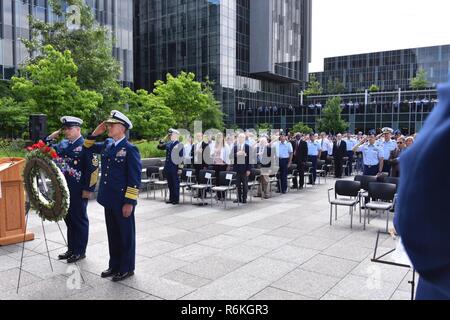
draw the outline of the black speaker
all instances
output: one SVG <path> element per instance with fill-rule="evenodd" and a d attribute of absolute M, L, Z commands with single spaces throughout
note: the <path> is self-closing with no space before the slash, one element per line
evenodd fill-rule
<path fill-rule="evenodd" d="M 47 133 L 47 116 L 42 114 L 34 114 L 29 116 L 29 136 L 31 141 L 36 142 L 37 142 L 42 139 L 42 140 L 46 138 L 48 134 Z"/>

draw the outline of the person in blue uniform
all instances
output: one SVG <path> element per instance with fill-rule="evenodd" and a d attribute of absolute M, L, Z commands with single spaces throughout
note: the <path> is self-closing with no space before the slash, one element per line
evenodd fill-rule
<path fill-rule="evenodd" d="M 358 151 L 362 153 L 363 157 L 363 163 L 364 167 L 363 172 L 364 175 L 373 176 L 377 176 L 381 174 L 383 170 L 384 159 L 382 155 L 382 151 L 376 144 L 375 131 L 371 131 L 368 138 L 363 138 L 353 149 L 354 152 Z"/>
<path fill-rule="evenodd" d="M 293 155 L 293 148 L 291 142 L 287 140 L 287 136 L 284 132 L 280 132 L 280 137 L 278 142 L 274 143 L 275 152 L 279 162 L 279 181 L 278 186 L 280 190 L 276 191 L 283 194 L 287 194 L 288 184 L 288 170 L 292 163 Z"/>
<path fill-rule="evenodd" d="M 352 174 L 352 165 L 354 157 L 354 153 L 353 149 L 358 142 L 354 139 L 352 138 L 352 134 L 351 132 L 347 132 L 347 137 L 342 141 L 345 141 L 347 149 L 348 164 L 346 168 L 345 169 L 345 175 L 347 176 L 351 176 Z"/>
<path fill-rule="evenodd" d="M 135 265 L 135 208 L 137 204 L 142 169 L 140 154 L 138 148 L 129 142 L 126 137 L 126 131 L 132 129 L 132 123 L 125 115 L 118 111 L 113 110 L 109 119 L 98 126 L 90 136 L 85 140 L 84 149 L 92 153 L 101 154 L 101 176 L 97 200 L 105 209 L 105 220 L 107 229 L 109 250 L 109 268 L 100 275 L 104 278 L 111 277 L 113 281 L 120 281 L 134 275 Z M 95 143 L 95 139 L 103 134 L 107 129 L 109 138 L 100 143 Z"/>
<path fill-rule="evenodd" d="M 392 133 L 394 132 L 393 129 L 387 127 L 382 129 L 382 134 L 383 132 L 384 139 L 380 139 L 378 143 L 378 147 L 381 149 L 383 160 L 384 158 L 383 168 L 383 172 L 387 173 L 389 176 L 391 173 L 391 162 L 389 161 L 391 152 L 397 149 L 397 142 L 391 139 Z"/>
<path fill-rule="evenodd" d="M 164 168 L 164 173 L 167 179 L 169 191 L 169 200 L 165 203 L 175 205 L 179 204 L 179 197 L 180 183 L 178 174 L 179 166 L 183 159 L 184 153 L 184 149 L 182 144 L 178 141 L 180 132 L 174 129 L 169 129 L 168 134 L 170 141 L 167 143 L 162 139 L 157 147 L 157 148 L 161 150 L 166 150 L 166 158 Z"/>
<path fill-rule="evenodd" d="M 65 116 L 60 119 L 62 123 L 62 129 L 53 133 L 44 140 L 53 147 L 57 153 L 64 161 L 67 167 L 72 169 L 73 174 L 71 176 L 68 171 L 64 173 L 70 193 L 70 203 L 67 216 L 64 218 L 67 228 L 67 242 L 68 248 L 66 252 L 58 256 L 58 259 L 65 260 L 69 263 L 74 263 L 85 258 L 86 248 L 88 243 L 89 223 L 87 212 L 88 201 L 91 197 L 97 183 L 98 171 L 98 161 L 97 157 L 82 151 L 84 140 L 81 134 L 81 126 L 83 122 L 80 118 Z M 57 139 L 61 132 L 64 133 L 65 139 L 58 143 L 52 143 Z"/>
<path fill-rule="evenodd" d="M 450 188 L 450 171 L 445 169 L 450 157 L 450 79 L 449 82 L 438 86 L 439 103 L 434 109 L 425 123 L 415 143 L 406 150 L 400 157 L 400 167 L 401 175 L 398 192 L 398 199 L 394 221 L 395 228 L 401 238 L 406 251 L 414 267 L 420 276 L 416 296 L 417 300 L 446 300 L 450 298 L 450 203 L 447 199 Z"/>
<path fill-rule="evenodd" d="M 315 140 L 315 135 L 311 133 L 309 137 L 310 137 L 310 139 L 307 143 L 308 151 L 308 161 L 312 163 L 312 177 L 310 176 L 310 184 L 314 185 L 317 177 L 317 162 L 319 158 L 320 160 L 321 150 L 320 145 L 318 141 Z"/>

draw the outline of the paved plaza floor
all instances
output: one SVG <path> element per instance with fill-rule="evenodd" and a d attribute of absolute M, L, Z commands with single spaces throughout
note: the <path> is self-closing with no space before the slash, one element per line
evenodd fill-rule
<path fill-rule="evenodd" d="M 89 202 L 90 233 L 86 259 L 78 263 L 85 281 L 80 281 L 76 267 L 57 260 L 57 255 L 65 251 L 64 241 L 56 223 L 44 222 L 53 269 L 50 268 L 40 219 L 33 212 L 29 219 L 29 229 L 35 233 L 35 240 L 25 244 L 22 278 L 19 295 L 16 291 L 22 248 L 22 244 L 0 247 L 0 299 L 122 299 L 253 300 L 357 299 L 402 300 L 410 299 L 412 272 L 407 269 L 371 262 L 378 230 L 385 228 L 385 216 L 375 218 L 364 232 L 358 212 L 354 215 L 354 227 L 350 230 L 350 218 L 347 207 L 338 208 L 338 220 L 330 227 L 327 190 L 335 185 L 332 178 L 325 183 L 283 195 L 275 194 L 273 198 L 266 200 L 254 198 L 253 202 L 240 206 L 230 203 L 226 210 L 220 205 L 200 207 L 191 205 L 188 196 L 185 203 L 177 206 L 166 205 L 158 192 L 156 200 L 146 198 L 146 193 L 141 193 L 136 213 L 137 251 L 135 276 L 117 284 L 98 275 L 108 267 L 108 245 L 103 210 L 94 200 Z M 395 242 L 387 236 L 382 236 L 380 252 L 395 248 Z M 65 225 L 60 224 L 65 234 Z"/>

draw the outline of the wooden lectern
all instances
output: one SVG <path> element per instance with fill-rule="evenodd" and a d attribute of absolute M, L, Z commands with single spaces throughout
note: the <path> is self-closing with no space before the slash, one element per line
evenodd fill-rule
<path fill-rule="evenodd" d="M 0 158 L 0 245 L 6 245 L 18 243 L 35 239 L 33 233 L 25 233 L 25 197 L 22 174 L 25 163 L 25 159 L 21 158 Z"/>

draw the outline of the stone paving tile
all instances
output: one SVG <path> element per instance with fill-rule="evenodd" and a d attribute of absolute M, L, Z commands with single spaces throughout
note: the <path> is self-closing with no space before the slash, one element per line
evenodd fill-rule
<path fill-rule="evenodd" d="M 360 300 L 389 300 L 395 291 L 397 287 L 395 284 L 381 281 L 375 277 L 373 278 L 369 278 L 352 275 L 348 275 L 333 288 L 329 293 L 339 296 Z"/>
<path fill-rule="evenodd" d="M 195 288 L 182 284 L 178 282 L 155 276 L 148 273 L 137 273 L 132 277 L 128 278 L 122 281 L 121 285 L 122 284 L 140 291 L 142 291 L 153 296 L 161 299 L 172 300 L 179 299 L 194 291 Z"/>
<path fill-rule="evenodd" d="M 233 228 L 233 227 L 228 226 L 219 224 L 217 223 L 213 223 L 191 230 L 194 232 L 200 233 L 209 236 L 216 236 L 224 234 L 234 229 Z"/>
<path fill-rule="evenodd" d="M 267 287 L 250 298 L 250 300 L 304 300 L 311 300 L 311 298 L 302 296 L 298 294 L 293 293 L 286 291 L 271 287 Z"/>
<path fill-rule="evenodd" d="M 212 280 L 204 278 L 188 273 L 178 270 L 176 270 L 171 272 L 164 275 L 163 278 L 169 280 L 177 282 L 181 284 L 189 286 L 194 288 L 198 288 L 203 286 L 211 282 L 212 282 Z"/>
<path fill-rule="evenodd" d="M 287 227 L 286 226 L 278 228 L 264 234 L 275 236 L 287 238 L 291 239 L 295 239 L 299 237 L 303 234 L 299 229 L 295 228 Z"/>
<path fill-rule="evenodd" d="M 230 231 L 225 234 L 234 236 L 247 239 L 252 239 L 267 232 L 267 230 L 259 228 L 255 228 L 246 226 L 238 228 L 237 228 Z"/>
<path fill-rule="evenodd" d="M 236 272 L 247 274 L 261 279 L 273 281 L 277 280 L 288 273 L 296 268 L 297 264 L 289 262 L 283 261 L 278 260 L 265 257 L 261 257 L 257 259 L 236 270 Z"/>
<path fill-rule="evenodd" d="M 319 254 L 315 256 L 307 262 L 301 265 L 300 269 L 319 273 L 331 276 L 338 277 L 344 277 L 359 264 L 349 260 L 332 257 Z"/>
<path fill-rule="evenodd" d="M 355 275 L 367 277 L 375 276 L 379 276 L 380 280 L 384 282 L 389 282 L 399 284 L 409 272 L 409 269 L 401 267 L 388 265 L 384 264 L 371 262 L 370 260 L 365 260 L 358 265 L 351 273 Z"/>
<path fill-rule="evenodd" d="M 288 244 L 277 249 L 265 255 L 267 257 L 294 263 L 298 266 L 306 262 L 312 258 L 320 252 L 315 250 L 292 246 Z"/>
<path fill-rule="evenodd" d="M 10 291 L 0 292 L 0 299 L 23 300 L 23 299 L 40 300 L 57 300 L 66 299 L 70 296 L 84 292 L 85 292 L 93 288 L 88 285 L 80 283 L 79 286 L 70 284 L 70 279 L 67 278 L 57 274 L 56 276 L 49 278 L 44 281 L 35 282 L 26 286 L 21 286 L 17 295 L 16 289 L 8 290 Z"/>
<path fill-rule="evenodd" d="M 176 244 L 185 245 L 196 243 L 207 238 L 209 238 L 209 236 L 204 234 L 186 231 L 182 232 L 172 236 L 161 238 L 161 240 L 171 242 Z"/>
<path fill-rule="evenodd" d="M 359 247 L 347 245 L 342 245 L 338 243 L 334 245 L 323 251 L 324 254 L 340 258 L 344 258 L 350 260 L 360 262 L 364 260 L 373 253 L 373 250 L 366 248 Z"/>
<path fill-rule="evenodd" d="M 409 291 L 396 290 L 392 296 L 391 296 L 390 300 L 411 300 L 411 292 Z"/>
<path fill-rule="evenodd" d="M 244 300 L 248 299 L 269 285 L 271 281 L 260 279 L 256 277 L 235 271 L 219 279 L 198 289 L 182 298 L 184 300 Z"/>
<path fill-rule="evenodd" d="M 329 291 L 333 287 L 340 281 L 340 278 L 328 276 L 321 274 L 313 272 L 297 269 L 282 278 L 272 284 L 273 287 L 283 290 L 295 293 L 309 297 L 319 299 Z"/>
<path fill-rule="evenodd" d="M 144 298 L 148 296 L 148 294 L 129 287 L 123 285 L 119 283 L 115 283 L 111 281 L 108 281 L 100 285 L 97 285 L 92 288 L 82 292 L 76 293 L 75 295 L 71 295 L 66 298 L 66 300 L 139 300 Z"/>
<path fill-rule="evenodd" d="M 264 248 L 269 249 L 275 249 L 280 247 L 291 241 L 290 239 L 279 237 L 267 235 L 261 235 L 257 237 L 247 241 L 243 243 L 243 244 L 251 246 L 255 246 Z"/>
<path fill-rule="evenodd" d="M 0 272 L 0 291 L 7 291 L 12 289 L 17 288 L 19 277 L 19 272 L 20 272 L 19 268 L 13 268 Z M 42 279 L 26 271 L 22 270 L 20 281 L 20 286 L 26 286 L 33 283 L 41 281 Z"/>
<path fill-rule="evenodd" d="M 218 256 L 211 256 L 180 268 L 179 269 L 180 271 L 194 275 L 202 278 L 209 279 L 213 280 L 221 277 L 229 273 L 243 265 L 244 263 L 240 261 L 222 257 Z"/>
<path fill-rule="evenodd" d="M 289 243 L 289 245 L 318 250 L 324 250 L 331 246 L 336 243 L 334 242 L 336 241 L 325 238 L 312 236 L 308 235 L 304 235 L 296 239 Z"/>
<path fill-rule="evenodd" d="M 229 258 L 235 260 L 241 261 L 246 263 L 254 260 L 270 251 L 271 250 L 259 247 L 251 246 L 241 244 L 225 250 L 216 254 L 218 256 Z"/>
<path fill-rule="evenodd" d="M 136 246 L 136 253 L 143 256 L 150 258 L 175 250 L 183 246 L 179 244 L 175 244 L 167 241 L 159 240 L 151 240 L 153 241 L 148 241 L 139 245 Z"/>
<path fill-rule="evenodd" d="M 245 241 L 245 239 L 240 238 L 227 235 L 218 235 L 199 242 L 198 243 L 198 244 L 220 249 L 226 249 L 234 246 Z"/>
<path fill-rule="evenodd" d="M 222 250 L 214 248 L 197 244 L 191 244 L 193 245 L 186 246 L 168 253 L 166 255 L 170 257 L 185 261 L 192 262 L 202 259 L 206 257 L 211 256 L 221 251 Z"/>
<path fill-rule="evenodd" d="M 143 274 L 147 273 L 153 276 L 158 277 L 168 273 L 172 271 L 183 267 L 189 264 L 189 262 L 162 255 L 151 259 L 146 259 L 145 261 L 136 263 L 136 268 L 135 273 Z"/>

